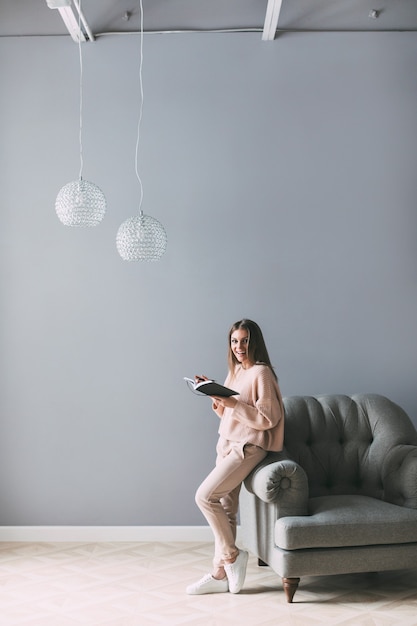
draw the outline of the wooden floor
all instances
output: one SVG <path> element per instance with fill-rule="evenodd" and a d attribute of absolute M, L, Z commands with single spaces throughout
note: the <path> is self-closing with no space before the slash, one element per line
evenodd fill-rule
<path fill-rule="evenodd" d="M 55 626 L 99 625 L 126 626 L 185 625 L 194 626 L 300 626 L 329 625 L 372 626 L 417 626 L 417 569 L 373 575 L 352 575 L 303 578 L 292 605 L 287 603 L 279 578 L 267 567 L 258 567 L 256 559 L 250 556 L 245 585 L 240 594 L 225 593 L 201 596 L 186 596 L 185 587 L 210 569 L 212 545 L 208 543 L 0 543 L 0 624 L 6 626 L 20 625 Z"/>

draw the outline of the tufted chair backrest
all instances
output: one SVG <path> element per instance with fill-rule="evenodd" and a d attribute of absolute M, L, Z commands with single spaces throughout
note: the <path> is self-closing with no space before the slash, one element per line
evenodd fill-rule
<path fill-rule="evenodd" d="M 384 474 L 389 457 L 394 455 L 399 446 L 417 445 L 417 433 L 409 417 L 399 406 L 383 396 L 372 394 L 363 394 L 350 397 L 345 395 L 309 396 L 295 396 L 284 398 L 285 416 L 285 447 L 290 457 L 302 466 L 308 476 L 310 497 L 334 494 L 355 494 L 366 495 L 382 499 L 389 499 L 384 491 Z"/>

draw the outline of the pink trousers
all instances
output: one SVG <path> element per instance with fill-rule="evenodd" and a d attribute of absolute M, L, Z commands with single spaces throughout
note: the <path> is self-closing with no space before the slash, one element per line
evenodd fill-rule
<path fill-rule="evenodd" d="M 195 499 L 198 506 L 205 517 L 213 532 L 215 543 L 215 550 L 213 563 L 216 568 L 233 561 L 239 552 L 236 546 L 236 531 L 240 489 L 243 481 L 257 464 L 265 458 L 267 452 L 260 447 L 250 444 L 230 442 L 220 438 L 217 445 L 217 453 L 216 466 L 199 487 L 196 493 Z"/>

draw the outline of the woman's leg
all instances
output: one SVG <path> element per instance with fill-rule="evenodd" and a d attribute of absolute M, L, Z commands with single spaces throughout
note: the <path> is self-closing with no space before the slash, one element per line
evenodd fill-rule
<path fill-rule="evenodd" d="M 227 516 L 234 540 L 236 543 L 237 523 L 237 519 L 239 500 L 239 496 L 241 488 L 241 482 L 235 489 L 224 497 L 219 500 Z M 213 577 L 219 579 L 223 579 L 226 574 L 223 565 L 217 565 L 222 559 L 216 556 L 215 555 L 213 562 Z"/>
<path fill-rule="evenodd" d="M 196 502 L 209 524 L 213 532 L 215 541 L 214 574 L 216 578 L 220 578 L 224 564 L 233 562 L 239 553 L 238 549 L 235 544 L 236 534 L 236 520 L 240 487 L 242 482 L 252 470 L 267 454 L 263 449 L 253 445 L 231 444 L 230 450 L 224 457 L 219 454 L 216 466 L 199 487 L 196 494 Z"/>

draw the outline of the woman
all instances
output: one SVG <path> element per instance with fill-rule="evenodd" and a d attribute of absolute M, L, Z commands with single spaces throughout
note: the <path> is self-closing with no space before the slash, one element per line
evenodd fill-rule
<path fill-rule="evenodd" d="M 220 419 L 216 466 L 199 487 L 196 494 L 196 502 L 213 531 L 215 542 L 215 552 L 212 572 L 186 588 L 186 593 L 193 595 L 221 592 L 238 593 L 242 588 L 246 573 L 248 553 L 237 548 L 235 543 L 239 494 L 242 482 L 259 462 L 263 460 L 268 451 L 281 451 L 283 446 L 284 426 L 284 411 L 278 381 L 272 366 L 260 327 L 252 320 L 244 319 L 235 323 L 229 331 L 228 363 L 229 371 L 224 384 L 238 392 L 239 396 L 223 397 L 213 397 L 212 408 Z M 196 380 L 205 380 L 206 376 L 195 376 Z"/>

